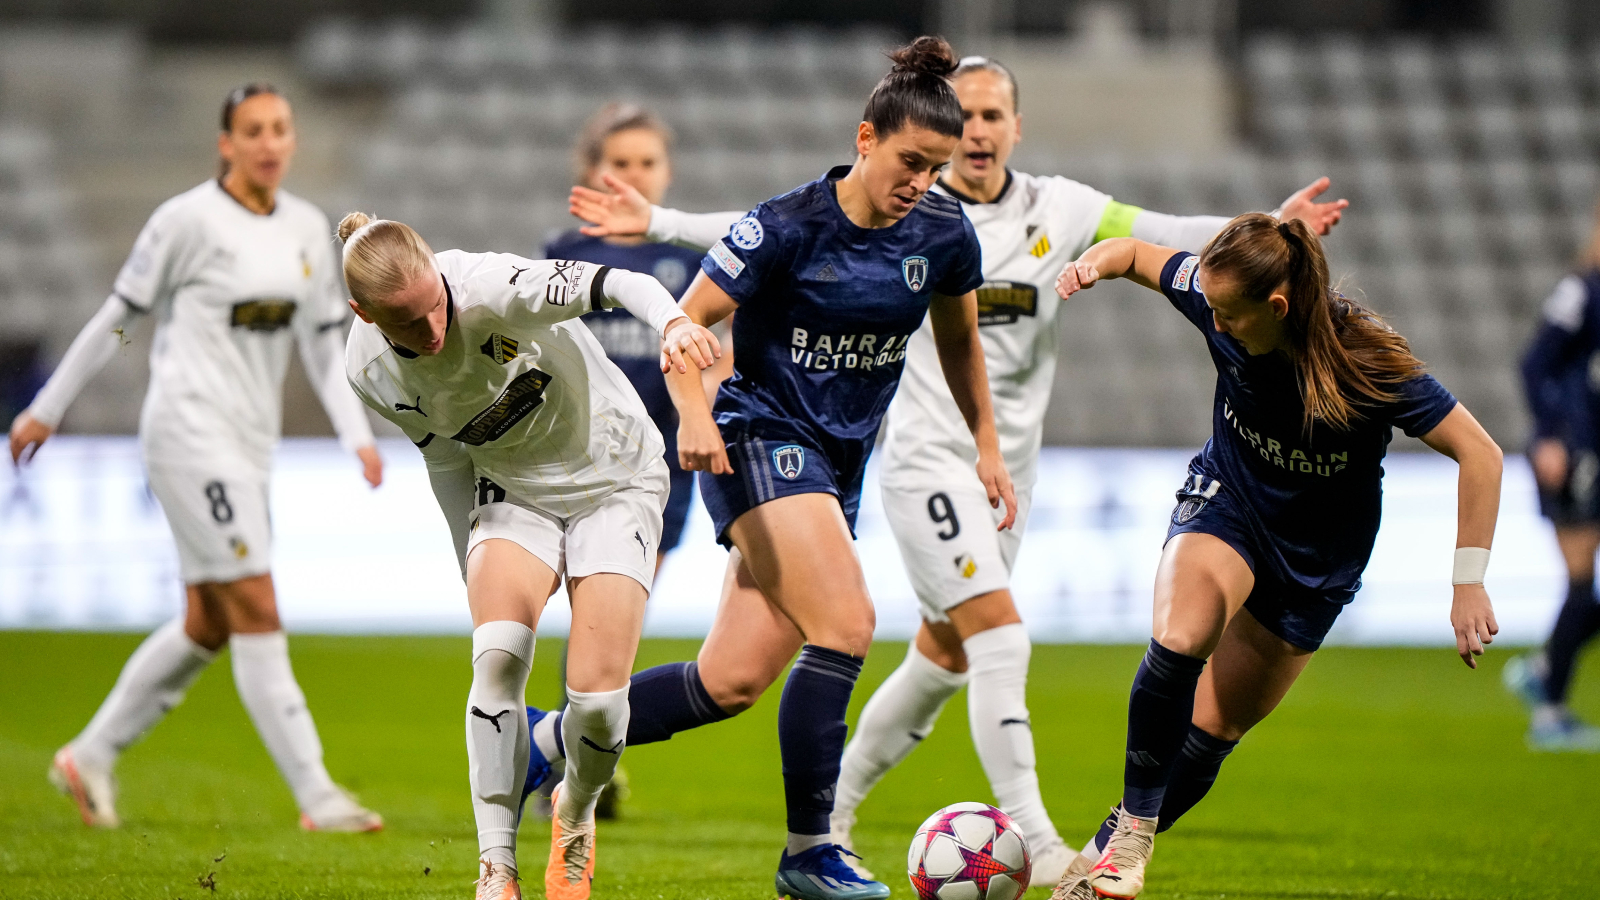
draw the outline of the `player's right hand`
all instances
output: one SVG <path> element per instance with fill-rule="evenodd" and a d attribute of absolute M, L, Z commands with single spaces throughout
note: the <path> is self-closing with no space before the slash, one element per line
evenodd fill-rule
<path fill-rule="evenodd" d="M 1093 287 L 1100 277 L 1098 270 L 1094 265 L 1080 260 L 1067 263 L 1056 281 L 1055 287 L 1058 294 L 1062 299 L 1067 299 L 1076 292 Z"/>
<path fill-rule="evenodd" d="M 1538 484 L 1548 490 L 1558 489 L 1566 482 L 1569 462 L 1565 446 L 1559 439 L 1546 438 L 1536 441 L 1529 454 L 1529 460 Z"/>
<path fill-rule="evenodd" d="M 14 419 L 10 429 L 10 449 L 14 465 L 20 465 L 31 460 L 41 445 L 55 433 L 53 428 L 39 421 L 25 410 Z"/>
<path fill-rule="evenodd" d="M 638 190 L 609 174 L 602 174 L 602 181 L 610 189 L 609 193 L 582 186 L 574 186 L 569 196 L 569 211 L 573 216 L 593 224 L 579 228 L 582 234 L 595 237 L 618 236 L 641 236 L 648 230 L 651 214 L 651 204 Z"/>
<path fill-rule="evenodd" d="M 700 422 L 693 421 L 694 417 L 682 417 L 678 431 L 679 466 L 686 471 L 705 471 L 715 474 L 732 474 L 733 470 L 727 458 L 726 446 L 714 420 L 707 413 Z"/>

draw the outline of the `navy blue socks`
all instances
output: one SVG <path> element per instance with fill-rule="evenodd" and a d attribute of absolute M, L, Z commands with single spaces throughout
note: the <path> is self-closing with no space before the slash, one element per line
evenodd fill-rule
<path fill-rule="evenodd" d="M 636 673 L 630 680 L 630 719 L 626 741 L 628 747 L 667 740 L 676 733 L 729 718 L 730 714 L 721 709 L 710 696 L 699 676 L 697 663 L 692 661 L 661 665 Z"/>
<path fill-rule="evenodd" d="M 1545 679 L 1546 702 L 1557 705 L 1564 704 L 1577 655 L 1583 647 L 1600 629 L 1600 605 L 1594 593 L 1594 581 L 1592 576 L 1587 579 L 1575 579 L 1570 582 L 1568 596 L 1559 614 L 1545 651 L 1548 668 Z"/>
<path fill-rule="evenodd" d="M 1239 742 L 1220 739 L 1195 726 L 1191 725 L 1168 783 L 1159 814 L 1158 832 L 1166 831 L 1184 814 L 1196 805 L 1213 786 L 1222 764 Z"/>
<path fill-rule="evenodd" d="M 803 648 L 791 670 L 782 693 L 778 714 L 778 729 L 786 799 L 788 831 L 793 835 L 824 835 L 830 832 L 830 820 L 847 732 L 845 717 L 853 688 L 864 661 L 846 653 L 808 644 Z"/>
<path fill-rule="evenodd" d="M 1171 651 L 1153 639 L 1134 679 L 1130 697 L 1125 769 L 1124 809 L 1141 818 L 1154 818 L 1160 813 L 1165 792 L 1191 724 L 1196 686 L 1206 661 Z"/>

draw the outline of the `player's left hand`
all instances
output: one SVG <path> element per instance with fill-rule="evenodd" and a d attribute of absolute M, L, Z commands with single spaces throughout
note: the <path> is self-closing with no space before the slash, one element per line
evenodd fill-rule
<path fill-rule="evenodd" d="M 1458 655 L 1470 668 L 1477 669 L 1476 657 L 1483 655 L 1486 647 L 1499 631 L 1490 599 L 1483 584 L 1455 584 L 1451 616 L 1451 623 L 1456 636 Z"/>
<path fill-rule="evenodd" d="M 668 326 L 662 342 L 660 364 L 663 374 L 675 368 L 680 374 L 688 371 L 686 360 L 693 362 L 698 370 L 708 369 L 722 355 L 720 343 L 713 332 L 684 316 L 674 320 Z"/>
<path fill-rule="evenodd" d="M 1331 178 L 1323 176 L 1290 196 L 1279 208 L 1276 215 L 1280 220 L 1301 219 L 1317 234 L 1326 236 L 1341 219 L 1343 210 L 1349 206 L 1349 201 L 1345 199 L 1322 203 L 1316 202 L 1316 198 L 1328 190 L 1331 184 Z"/>
<path fill-rule="evenodd" d="M 1005 518 L 997 527 L 997 531 L 1011 529 L 1017 516 L 1018 505 L 1012 482 L 1005 464 L 997 452 L 985 453 L 980 451 L 976 469 L 980 479 L 984 485 L 991 508 L 998 508 L 1004 501 L 1006 512 Z"/>
<path fill-rule="evenodd" d="M 638 190 L 609 174 L 602 174 L 602 181 L 609 189 L 610 193 L 581 186 L 574 186 L 569 196 L 569 210 L 575 217 L 594 224 L 579 228 L 582 234 L 595 237 L 618 236 L 638 236 L 646 233 L 651 219 L 651 204 Z"/>
<path fill-rule="evenodd" d="M 1055 282 L 1055 288 L 1059 296 L 1064 300 L 1081 290 L 1092 288 L 1099 281 L 1100 273 L 1093 264 L 1080 260 L 1067 263 Z"/>
<path fill-rule="evenodd" d="M 363 467 L 363 476 L 372 488 L 376 488 L 380 486 L 383 480 L 383 461 L 375 445 L 368 445 L 360 448 L 356 451 Z"/>

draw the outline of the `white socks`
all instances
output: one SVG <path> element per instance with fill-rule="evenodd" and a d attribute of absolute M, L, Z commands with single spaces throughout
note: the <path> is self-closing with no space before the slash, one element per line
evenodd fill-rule
<path fill-rule="evenodd" d="M 249 634 L 234 634 L 229 637 L 236 689 L 268 751 L 288 784 L 301 811 L 309 811 L 338 792 L 323 764 L 321 743 L 304 697 L 291 668 L 284 631 Z"/>
<path fill-rule="evenodd" d="M 466 711 L 466 730 L 470 783 L 481 858 L 516 871 L 515 848 L 519 806 L 529 755 L 529 737 L 524 696 L 534 651 L 534 631 L 517 622 L 494 621 L 478 626 L 473 633 L 473 678 Z"/>
<path fill-rule="evenodd" d="M 89 723 L 70 745 L 79 765 L 101 769 L 111 769 L 120 754 L 166 713 L 181 702 L 193 681 L 215 657 L 215 653 L 193 642 L 184 631 L 183 622 L 180 617 L 163 625 L 145 639 L 126 662 L 113 688 Z"/>
<path fill-rule="evenodd" d="M 843 753 L 840 778 L 835 790 L 834 821 L 851 822 L 861 802 L 891 768 L 902 762 L 932 730 L 946 702 L 967 683 L 967 674 L 950 672 L 923 656 L 913 641 L 903 662 L 870 697 L 859 718 L 854 735 Z"/>
<path fill-rule="evenodd" d="M 1043 805 L 1035 769 L 1035 755 L 1026 701 L 1026 685 L 1031 646 L 1024 624 L 1014 623 L 974 634 L 963 642 L 969 668 L 969 719 L 974 743 L 999 807 L 1016 821 L 1035 853 L 1061 840 Z"/>
<path fill-rule="evenodd" d="M 567 689 L 568 705 L 562 715 L 562 743 L 566 751 L 567 762 L 557 811 L 565 828 L 572 829 L 591 819 L 601 792 L 612 778 L 625 744 L 630 713 L 628 685 L 614 691 L 585 693 Z"/>

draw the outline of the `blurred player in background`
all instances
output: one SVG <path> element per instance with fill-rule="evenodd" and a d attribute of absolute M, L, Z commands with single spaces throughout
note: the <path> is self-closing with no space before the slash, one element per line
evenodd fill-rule
<path fill-rule="evenodd" d="M 906 370 L 889 411 L 880 474 L 885 510 L 922 608 L 923 623 L 904 661 L 867 702 L 845 754 L 831 822 L 835 841 L 850 849 L 856 810 L 870 790 L 930 733 L 947 701 L 969 681 L 968 708 L 973 740 L 1000 808 L 1013 817 L 1028 838 L 1037 884 L 1057 881 L 1075 854 L 1056 833 L 1040 794 L 1025 692 L 1031 645 L 1007 584 L 1027 519 L 1058 352 L 1060 302 L 1051 287 L 1062 267 L 1100 239 L 1132 235 L 1157 243 L 1199 250 L 1227 220 L 1221 216 L 1182 217 L 1142 210 L 1067 178 L 1031 176 L 1006 167 L 1023 131 L 1017 85 L 1004 65 L 983 57 L 967 57 L 951 76 L 964 118 L 963 137 L 935 190 L 960 201 L 982 244 L 985 282 L 978 292 L 979 320 L 1002 451 L 1020 504 L 1015 527 L 996 531 L 1001 512 L 991 508 L 973 470 L 977 449 L 942 374 L 930 321 L 923 324 L 908 345 Z M 652 239 L 709 247 L 725 234 L 744 213 L 688 214 L 658 207 L 642 192 L 573 190 L 573 208 L 594 233 L 645 233 Z M 1347 202 L 1315 203 L 1328 184 L 1324 178 L 1288 198 L 1279 212 L 1326 234 L 1338 221 Z"/>
<path fill-rule="evenodd" d="M 400 223 L 352 213 L 340 223 L 345 275 L 359 319 L 346 350 L 349 381 L 366 403 L 404 431 L 422 451 L 440 509 L 450 526 L 473 617 L 473 679 L 466 710 L 469 776 L 480 847 L 479 900 L 518 899 L 516 833 L 532 739 L 564 747 L 569 760 L 553 800 L 552 846 L 544 883 L 549 900 L 587 899 L 594 871 L 595 805 L 624 749 L 629 719 L 629 681 L 655 567 L 668 481 L 660 437 L 636 394 L 577 317 L 604 307 L 621 305 L 695 360 L 693 379 L 718 351 L 716 339 L 688 319 L 654 278 L 622 269 L 568 260 L 536 261 L 501 253 L 433 252 L 415 231 Z M 572 652 L 562 733 L 531 736 L 523 701 L 540 614 L 564 579 L 572 602 Z"/>
<path fill-rule="evenodd" d="M 628 186 L 653 204 L 660 203 L 671 182 L 670 131 L 653 112 L 631 103 L 616 102 L 605 105 L 586 123 L 574 149 L 579 183 L 603 191 L 608 178 Z M 691 502 L 693 476 L 679 467 L 676 443 L 678 419 L 659 367 L 660 340 L 646 325 L 623 311 L 601 310 L 586 315 L 583 320 L 609 356 L 630 380 L 664 439 L 671 486 L 658 553 L 658 566 L 679 542 Z M 705 251 L 647 241 L 641 236 L 593 237 L 573 229 L 545 245 L 546 258 L 579 260 L 650 274 L 676 298 L 681 298 Z"/>
<path fill-rule="evenodd" d="M 291 345 L 297 342 L 302 361 L 345 449 L 356 453 L 373 488 L 382 482 L 382 467 L 365 414 L 345 382 L 341 365 L 343 333 L 348 314 L 326 217 L 315 206 L 278 188 L 297 148 L 290 104 L 269 85 L 253 84 L 230 92 L 223 107 L 218 145 L 223 174 L 163 203 L 145 225 L 105 304 L 75 339 L 52 378 L 10 428 L 12 459 L 23 462 L 53 434 L 71 401 L 127 340 L 127 332 L 148 315 L 157 319 L 150 357 L 151 378 L 138 429 L 149 481 L 175 536 L 186 593 L 186 614 L 154 632 L 130 657 L 110 694 L 84 730 L 54 756 L 49 779 L 74 799 L 86 824 L 116 827 L 113 772 L 117 757 L 178 702 L 223 645 L 231 642 L 235 680 L 241 699 L 301 809 L 301 826 L 312 830 L 371 831 L 383 822 L 332 781 L 323 764 L 321 743 L 290 664 L 270 573 L 269 470 L 281 427 L 282 386 Z"/>
<path fill-rule="evenodd" d="M 1156 832 L 1168 828 L 1206 795 L 1237 741 L 1281 702 L 1358 588 L 1380 524 L 1383 460 L 1394 426 L 1459 463 L 1458 516 L 1451 619 L 1461 659 L 1472 668 L 1498 629 L 1483 581 L 1499 506 L 1501 451 L 1468 411 L 1421 366 L 1404 339 L 1370 310 L 1332 290 L 1321 242 L 1304 222 L 1255 213 L 1234 218 L 1198 255 L 1128 238 L 1100 242 L 1063 270 L 1056 287 L 1063 299 L 1106 278 L 1126 278 L 1161 293 L 1204 334 L 1217 372 L 1212 437 L 1192 461 L 1174 511 L 1156 578 L 1153 638 L 1134 679 L 1130 698 L 1122 799 L 1056 888 L 1055 900 L 1135 897 L 1141 892 Z"/>
<path fill-rule="evenodd" d="M 1563 278 L 1545 304 L 1543 319 L 1521 363 L 1524 385 L 1534 423 L 1534 439 L 1528 455 L 1539 488 L 1541 513 L 1552 521 L 1569 577 L 1567 596 L 1543 650 L 1510 660 L 1502 673 L 1505 682 L 1530 708 L 1532 721 L 1526 740 L 1534 750 L 1600 752 L 1600 729 L 1579 720 L 1565 705 L 1579 653 L 1600 629 L 1600 606 L 1595 593 L 1595 557 L 1600 545 L 1600 301 L 1600 229 L 1598 225 L 1580 262 L 1580 272 Z"/>
<path fill-rule="evenodd" d="M 718 616 L 696 662 L 657 667 L 635 675 L 631 743 L 667 739 L 674 733 L 727 718 L 751 706 L 799 652 L 780 701 L 778 727 L 790 831 L 775 880 L 779 894 L 811 900 L 887 898 L 888 887 L 859 875 L 844 864 L 848 851 L 832 840 L 829 820 L 846 732 L 844 713 L 872 637 L 874 613 L 852 542 L 862 476 L 883 415 L 900 378 L 906 346 L 925 318 L 933 320 L 934 340 L 956 404 L 978 450 L 972 463 L 989 502 L 1008 507 L 993 527 L 1010 527 L 1015 503 L 995 434 L 977 322 L 975 289 L 982 283 L 981 248 L 957 201 L 928 193 L 961 136 L 960 106 L 946 79 L 956 63 L 943 40 L 922 38 L 892 54 L 895 69 L 876 86 L 857 131 L 855 164 L 760 205 L 714 243 L 682 305 L 705 326 L 734 314 L 734 374 L 709 410 L 700 382 L 669 372 L 668 383 L 681 417 L 679 451 L 686 468 L 702 470 L 700 486 L 720 541 L 732 551 Z"/>

